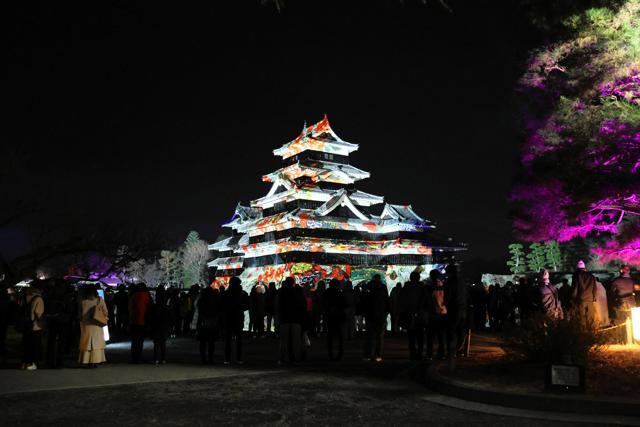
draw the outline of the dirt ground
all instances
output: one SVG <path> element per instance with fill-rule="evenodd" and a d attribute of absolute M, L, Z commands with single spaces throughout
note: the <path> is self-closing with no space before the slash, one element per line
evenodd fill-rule
<path fill-rule="evenodd" d="M 476 352 L 471 358 L 458 360 L 456 373 L 442 372 L 447 376 L 461 382 L 475 386 L 499 390 L 517 392 L 547 392 L 544 385 L 545 365 L 540 363 L 532 363 L 503 357 L 504 353 L 499 347 L 495 338 L 485 337 L 480 348 L 485 351 Z M 640 406 L 640 347 L 611 346 L 604 347 L 592 355 L 591 365 L 586 368 L 586 396 L 631 401 L 637 401 Z"/>

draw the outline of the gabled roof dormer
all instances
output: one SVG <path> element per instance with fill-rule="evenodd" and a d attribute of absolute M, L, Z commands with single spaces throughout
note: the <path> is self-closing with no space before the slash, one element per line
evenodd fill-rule
<path fill-rule="evenodd" d="M 359 210 L 351 200 L 346 190 L 341 189 L 336 191 L 332 197 L 326 202 L 315 210 L 314 213 L 319 216 L 326 216 L 336 209 L 342 206 L 346 207 L 358 218 L 364 221 L 371 220 L 368 216 Z"/>
<path fill-rule="evenodd" d="M 387 203 L 384 207 L 383 211 L 380 215 L 380 219 L 388 219 L 405 220 L 423 222 L 427 222 L 426 220 L 416 214 L 412 209 L 411 205 L 395 205 Z"/>

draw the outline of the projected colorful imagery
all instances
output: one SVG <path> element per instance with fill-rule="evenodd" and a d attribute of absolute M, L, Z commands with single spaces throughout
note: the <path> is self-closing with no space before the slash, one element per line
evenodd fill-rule
<path fill-rule="evenodd" d="M 225 285 L 233 275 L 239 276 L 247 288 L 258 282 L 278 282 L 289 276 L 296 277 L 299 282 L 315 282 L 326 279 L 350 280 L 355 283 L 370 279 L 375 274 L 380 274 L 388 286 L 407 281 L 410 274 L 415 271 L 426 274 L 433 268 L 439 268 L 454 259 L 457 252 L 464 250 L 465 246 L 437 234 L 435 224 L 415 213 L 411 206 L 386 203 L 384 197 L 370 194 L 355 189 L 355 183 L 371 175 L 349 164 L 349 155 L 358 149 L 358 145 L 343 140 L 335 134 L 326 116 L 320 122 L 304 128 L 297 138 L 272 152 L 281 157 L 283 164 L 281 168 L 262 177 L 263 182 L 271 183 L 271 188 L 264 197 L 251 201 L 248 206 L 238 204 L 231 220 L 222 226 L 231 230 L 232 235 L 209 246 L 216 256 L 208 265 L 215 270 L 214 286 Z"/>

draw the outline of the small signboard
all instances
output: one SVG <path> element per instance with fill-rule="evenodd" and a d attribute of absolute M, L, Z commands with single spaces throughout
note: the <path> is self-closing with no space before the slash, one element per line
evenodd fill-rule
<path fill-rule="evenodd" d="M 584 367 L 575 365 L 549 365 L 547 368 L 545 383 L 547 389 L 559 391 L 580 392 L 585 392 L 585 372 Z"/>

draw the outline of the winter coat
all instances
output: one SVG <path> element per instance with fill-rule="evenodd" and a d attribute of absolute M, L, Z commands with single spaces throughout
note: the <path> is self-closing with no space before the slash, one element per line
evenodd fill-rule
<path fill-rule="evenodd" d="M 166 301 L 162 301 L 160 304 L 156 303 L 151 306 L 150 309 L 151 335 L 153 340 L 163 340 L 168 338 L 170 334 L 171 326 L 173 323 L 173 313 L 171 308 L 166 303 Z"/>
<path fill-rule="evenodd" d="M 545 315 L 551 318 L 562 318 L 563 314 L 561 303 L 559 298 L 558 289 L 552 284 L 548 283 L 546 284 L 544 283 L 539 286 L 540 295 L 541 307 Z"/>
<path fill-rule="evenodd" d="M 324 305 L 325 303 L 325 296 L 326 290 L 319 287 L 312 293 L 312 301 L 313 311 L 318 314 L 324 313 L 325 309 Z"/>
<path fill-rule="evenodd" d="M 400 288 L 396 286 L 391 291 L 389 296 L 390 300 L 390 304 L 389 308 L 391 313 L 396 313 L 398 312 L 401 289 L 402 288 Z"/>
<path fill-rule="evenodd" d="M 196 326 L 194 329 L 202 330 L 203 329 L 218 329 L 220 325 L 220 317 L 222 314 L 222 295 L 218 292 L 212 291 L 209 296 L 207 293 L 203 292 L 197 301 L 197 309 L 198 317 Z"/>
<path fill-rule="evenodd" d="M 328 322 L 337 323 L 343 323 L 346 319 L 345 311 L 347 307 L 345 298 L 342 292 L 337 287 L 329 287 L 324 293 L 324 306 L 325 312 Z"/>
<path fill-rule="evenodd" d="M 372 282 L 370 285 L 371 289 L 368 293 L 366 300 L 365 311 L 364 315 L 367 323 L 381 323 L 385 320 L 389 310 L 388 292 L 385 284 Z"/>
<path fill-rule="evenodd" d="M 275 288 L 269 287 L 268 287 L 265 293 L 266 294 L 265 301 L 265 310 L 266 314 L 271 315 L 275 314 L 276 308 L 277 291 Z"/>
<path fill-rule="evenodd" d="M 355 314 L 356 310 L 357 301 L 356 300 L 356 295 L 355 291 L 351 288 L 346 288 L 342 291 L 345 302 L 345 312 L 351 316 Z"/>
<path fill-rule="evenodd" d="M 129 308 L 129 296 L 125 290 L 119 290 L 114 297 L 114 303 L 116 307 L 118 315 L 122 315 L 128 312 Z"/>
<path fill-rule="evenodd" d="M 244 312 L 249 309 L 250 303 L 249 295 L 242 289 L 241 285 L 230 285 L 227 290 L 223 292 L 223 305 L 225 325 L 233 330 L 243 329 L 244 324 Z"/>
<path fill-rule="evenodd" d="M 80 301 L 80 328 L 81 332 L 80 337 L 79 348 L 81 351 L 96 350 L 100 350 L 105 348 L 105 344 L 103 332 L 103 326 L 96 323 L 93 319 L 94 310 L 97 305 L 99 305 L 107 312 L 106 304 L 102 298 L 92 298 L 88 299 L 84 299 Z"/>
<path fill-rule="evenodd" d="M 447 309 L 445 305 L 444 286 L 434 286 L 429 298 L 428 311 L 429 318 L 439 318 L 447 314 Z"/>
<path fill-rule="evenodd" d="M 136 291 L 131 298 L 131 314 L 130 319 L 132 325 L 140 326 L 144 326 L 146 322 L 146 318 L 147 312 L 151 303 L 151 299 L 147 291 Z"/>
<path fill-rule="evenodd" d="M 30 307 L 29 311 L 32 324 L 31 331 L 39 331 L 43 329 L 45 325 L 44 318 L 44 314 L 45 308 L 44 301 L 40 293 L 34 292 L 31 296 L 27 298 L 26 302 Z"/>
<path fill-rule="evenodd" d="M 579 270 L 572 276 L 572 301 L 576 304 L 591 302 L 595 302 L 596 300 L 597 289 L 595 276 L 587 271 Z"/>
<path fill-rule="evenodd" d="M 425 289 L 420 282 L 407 282 L 401 290 L 399 303 L 400 311 L 403 315 L 411 315 L 421 313 L 423 313 L 425 309 Z"/>
<path fill-rule="evenodd" d="M 622 276 L 615 279 L 612 283 L 611 288 L 611 292 L 615 299 L 615 306 L 617 307 L 621 305 L 622 300 L 626 300 L 628 299 L 631 304 L 635 302 L 633 298 L 634 294 L 634 283 L 632 277 L 624 277 Z"/>
<path fill-rule="evenodd" d="M 449 277 L 445 282 L 445 303 L 449 316 L 453 320 L 466 318 L 468 303 L 468 290 L 464 283 L 456 277 Z"/>
<path fill-rule="evenodd" d="M 401 290 L 399 300 L 400 323 L 403 328 L 408 329 L 412 329 L 418 326 L 425 324 L 426 304 L 426 288 L 419 282 L 408 282 Z"/>
<path fill-rule="evenodd" d="M 303 289 L 296 286 L 283 286 L 278 292 L 277 307 L 277 311 L 279 318 L 281 324 L 287 324 L 291 323 L 296 324 L 302 324 L 306 317 L 307 304 Z"/>
<path fill-rule="evenodd" d="M 258 292 L 258 291 L 255 287 L 251 295 L 251 309 L 253 316 L 258 318 L 266 316 L 266 291 L 263 293 Z"/>

